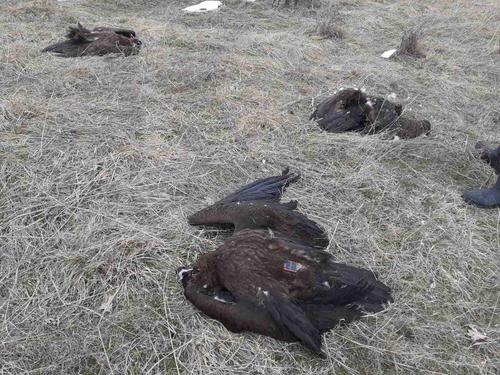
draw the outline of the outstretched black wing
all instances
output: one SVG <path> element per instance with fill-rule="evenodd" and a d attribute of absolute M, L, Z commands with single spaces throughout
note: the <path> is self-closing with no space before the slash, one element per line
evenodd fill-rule
<path fill-rule="evenodd" d="M 233 193 L 227 196 L 217 203 L 222 202 L 226 203 L 231 202 L 256 201 L 278 202 L 286 189 L 289 185 L 297 181 L 301 176 L 297 174 L 289 173 L 289 169 L 288 167 L 283 170 L 281 175 L 260 179 L 242 187 Z"/>
<path fill-rule="evenodd" d="M 295 210 L 298 202 L 292 201 L 285 203 L 280 203 L 280 199 L 287 186 L 299 179 L 299 175 L 289 174 L 289 170 L 285 169 L 281 175 L 258 180 L 241 188 L 214 204 L 195 213 L 188 218 L 188 222 L 192 225 L 208 225 L 221 226 L 229 224 L 233 225 L 236 232 L 245 229 L 271 229 L 291 238 L 301 240 L 314 247 L 324 248 L 328 246 L 329 240 L 325 231 L 305 215 Z"/>
<path fill-rule="evenodd" d="M 195 213 L 188 217 L 188 222 L 192 225 L 236 224 L 235 222 L 241 217 L 238 214 L 238 207 L 236 205 L 249 202 L 262 204 L 271 203 L 279 203 L 281 196 L 288 186 L 298 180 L 300 176 L 296 174 L 290 174 L 288 168 L 285 168 L 281 175 L 260 179 L 246 185 L 210 206 L 203 209 Z M 296 202 L 290 202 L 282 206 L 291 209 L 297 208 Z"/>

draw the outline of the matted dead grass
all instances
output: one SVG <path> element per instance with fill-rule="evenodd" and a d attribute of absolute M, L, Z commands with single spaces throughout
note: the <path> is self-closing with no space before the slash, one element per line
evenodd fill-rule
<path fill-rule="evenodd" d="M 500 210 L 481 210 L 462 203 L 461 190 L 492 184 L 493 172 L 469 151 L 477 139 L 498 143 L 500 66 L 498 59 L 500 9 L 494 1 L 457 2 L 344 1 L 300 2 L 297 9 L 273 9 L 270 1 L 227 0 L 222 11 L 196 16 L 181 13 L 189 1 L 59 1 L 5 1 L 0 12 L 0 369 L 2 373 L 163 374 L 495 374 L 500 369 L 499 286 Z M 328 250 L 339 260 L 374 270 L 394 291 L 395 302 L 384 312 L 323 335 L 327 360 L 314 358 L 298 344 L 288 344 L 252 334 L 232 334 L 193 308 L 185 299 L 173 271 L 219 245 L 226 235 L 188 227 L 187 215 L 252 179 L 279 172 L 287 164 L 304 178 L 287 192 L 287 198 L 300 200 L 300 208 L 327 229 L 332 239 Z M 430 137 L 395 143 L 380 135 L 326 134 L 307 120 L 314 104 L 341 86 L 364 86 L 368 92 L 384 96 L 393 93 L 415 116 L 428 118 L 434 126 Z M 130 26 L 138 31 L 145 47 L 139 56 L 67 59 L 42 54 L 38 51 L 64 34 L 66 23 L 80 20 L 86 25 Z M 403 32 L 425 22 L 426 58 L 384 60 L 379 53 L 398 46 Z M 342 23 L 343 39 L 317 39 L 309 34 L 325 17 L 325 9 L 334 9 Z M 487 340 L 472 342 L 483 334 Z"/>

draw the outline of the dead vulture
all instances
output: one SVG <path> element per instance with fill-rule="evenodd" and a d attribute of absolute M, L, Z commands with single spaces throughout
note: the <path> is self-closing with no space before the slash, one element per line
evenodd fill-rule
<path fill-rule="evenodd" d="M 95 28 L 91 31 L 87 29 L 78 22 L 77 26 L 71 26 L 66 36 L 67 40 L 53 44 L 42 50 L 42 52 L 52 52 L 67 57 L 91 56 L 94 55 L 101 56 L 113 53 L 121 53 L 126 56 L 139 53 L 142 43 L 139 39 L 136 38 L 136 33 L 132 30 L 116 28 L 100 27 Z"/>
<path fill-rule="evenodd" d="M 463 198 L 467 203 L 471 203 L 484 208 L 489 208 L 500 207 L 500 176 L 499 176 L 494 186 L 490 188 L 463 192 Z M 497 175 L 500 175 L 500 150 L 500 146 L 495 149 L 489 147 L 482 142 L 476 144 L 475 148 L 480 151 L 480 157 L 492 167 Z"/>
<path fill-rule="evenodd" d="M 426 121 L 403 119 L 400 117 L 402 112 L 402 106 L 391 102 L 381 97 L 377 97 L 369 96 L 361 90 L 356 88 L 341 89 L 332 96 L 326 99 L 318 105 L 315 111 L 311 114 L 310 119 L 314 119 L 323 130 L 336 133 L 350 131 L 357 131 L 370 134 L 378 132 L 387 129 L 396 130 L 400 138 L 412 138 L 420 135 L 430 130 L 430 123 Z"/>
<path fill-rule="evenodd" d="M 323 129 L 330 132 L 360 131 L 373 132 L 375 129 L 384 128 L 395 122 L 401 113 L 402 107 L 394 104 L 380 97 L 369 97 L 364 91 L 354 88 L 349 88 L 345 89 L 340 89 L 336 94 L 320 103 L 309 118 L 316 120 L 319 126 Z"/>
<path fill-rule="evenodd" d="M 299 341 L 314 352 L 321 354 L 321 333 L 329 330 L 341 321 L 350 321 L 361 316 L 364 312 L 373 313 L 383 310 L 385 304 L 392 301 L 390 288 L 378 281 L 370 271 L 334 262 L 333 256 L 326 252 L 285 237 L 279 233 L 272 234 L 266 230 L 245 229 L 236 233 L 215 251 L 202 254 L 191 268 L 178 268 L 178 275 L 184 286 L 186 298 L 208 315 L 222 322 L 228 329 L 236 332 L 249 331 L 288 341 Z"/>
<path fill-rule="evenodd" d="M 244 186 L 216 203 L 189 216 L 188 221 L 190 225 L 204 225 L 223 226 L 228 224 L 233 225 L 235 232 L 245 229 L 267 229 L 275 230 L 287 236 L 304 242 L 313 247 L 326 248 L 329 243 L 328 235 L 314 222 L 296 210 L 298 202 L 292 201 L 285 203 L 280 203 L 281 196 L 287 187 L 298 180 L 300 176 L 295 174 L 289 174 L 288 168 L 283 171 L 281 175 L 260 179 Z"/>

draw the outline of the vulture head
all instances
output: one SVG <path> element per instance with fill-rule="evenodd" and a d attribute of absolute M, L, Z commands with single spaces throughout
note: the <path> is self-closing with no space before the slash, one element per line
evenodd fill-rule
<path fill-rule="evenodd" d="M 177 279 L 181 282 L 183 286 L 186 286 L 193 273 L 196 272 L 193 268 L 190 268 L 183 266 L 176 269 Z"/>

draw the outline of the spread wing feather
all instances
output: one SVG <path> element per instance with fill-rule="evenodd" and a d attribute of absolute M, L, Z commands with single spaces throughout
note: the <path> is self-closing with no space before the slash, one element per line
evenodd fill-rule
<path fill-rule="evenodd" d="M 280 199 L 287 186 L 298 180 L 300 176 L 296 174 L 290 174 L 288 168 L 283 171 L 282 175 L 260 179 L 245 186 L 232 193 L 216 203 L 197 212 L 188 217 L 188 222 L 192 225 L 217 225 L 230 224 L 234 226 L 235 232 L 245 229 L 268 229 L 276 230 L 295 238 L 300 238 L 314 246 L 324 248 L 329 244 L 328 236 L 316 223 L 299 212 L 295 211 L 298 202 L 292 201 L 285 203 L 280 203 Z"/>

